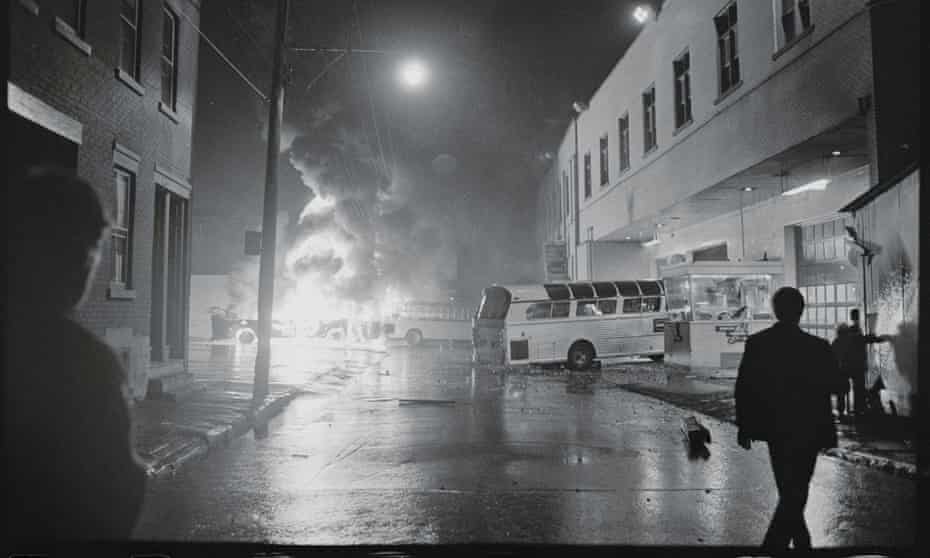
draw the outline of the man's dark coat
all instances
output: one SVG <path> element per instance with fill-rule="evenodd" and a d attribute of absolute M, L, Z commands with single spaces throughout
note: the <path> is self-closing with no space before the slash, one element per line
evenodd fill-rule
<path fill-rule="evenodd" d="M 739 369 L 735 391 L 737 424 L 742 434 L 754 440 L 808 442 L 819 448 L 836 447 L 837 437 L 832 415 L 831 394 L 842 392 L 846 379 L 841 375 L 836 357 L 827 341 L 804 332 L 796 325 L 779 322 L 773 326 L 748 337 Z"/>

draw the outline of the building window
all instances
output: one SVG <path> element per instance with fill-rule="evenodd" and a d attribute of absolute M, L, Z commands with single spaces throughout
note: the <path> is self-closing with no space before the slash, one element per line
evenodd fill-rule
<path fill-rule="evenodd" d="M 584 196 L 586 199 L 591 197 L 591 157 L 590 152 L 586 152 L 584 156 Z"/>
<path fill-rule="evenodd" d="M 131 287 L 131 271 L 135 178 L 134 174 L 116 166 L 114 173 L 116 192 L 116 201 L 115 218 L 111 229 L 113 257 L 113 281 L 127 287 Z"/>
<path fill-rule="evenodd" d="M 642 94 L 644 121 L 644 152 L 648 152 L 657 146 L 656 130 L 655 97 L 655 87 L 651 86 Z"/>
<path fill-rule="evenodd" d="M 845 221 L 841 219 L 834 221 L 812 225 L 807 225 L 802 227 L 801 243 L 802 247 L 802 261 L 813 262 L 847 261 L 848 255 L 848 248 L 845 238 Z"/>
<path fill-rule="evenodd" d="M 740 83 L 739 61 L 737 47 L 737 5 L 734 1 L 718 15 L 714 19 L 717 35 L 720 91 L 721 95 L 729 91 Z"/>
<path fill-rule="evenodd" d="M 808 29 L 811 25 L 810 8 L 810 4 L 809 0 L 780 0 L 782 9 L 781 22 L 781 27 L 783 39 L 783 44 L 787 44 L 794 40 L 798 35 Z"/>
<path fill-rule="evenodd" d="M 138 0 L 121 0 L 121 38 L 120 69 L 138 82 L 139 74 L 140 14 Z"/>
<path fill-rule="evenodd" d="M 69 4 L 68 8 L 60 19 L 68 25 L 74 32 L 77 37 L 84 39 L 86 30 L 86 0 L 73 0 Z"/>
<path fill-rule="evenodd" d="M 600 138 L 600 182 L 601 186 L 607 185 L 609 181 L 608 145 L 608 137 L 606 134 Z"/>
<path fill-rule="evenodd" d="M 568 216 L 570 209 L 570 185 L 568 175 L 566 171 L 563 171 L 562 175 L 563 197 L 564 198 L 563 209 L 564 216 Z"/>
<path fill-rule="evenodd" d="M 675 91 L 675 121 L 676 129 L 680 128 L 692 121 L 691 89 L 690 88 L 690 61 L 689 52 L 685 51 L 678 59 L 673 62 Z"/>
<path fill-rule="evenodd" d="M 162 102 L 174 111 L 176 107 L 177 75 L 178 18 L 166 4 L 163 8 L 163 41 L 161 53 L 161 92 Z"/>
<path fill-rule="evenodd" d="M 619 152 L 620 170 L 622 172 L 630 168 L 629 143 L 629 114 L 625 114 L 618 119 Z"/>

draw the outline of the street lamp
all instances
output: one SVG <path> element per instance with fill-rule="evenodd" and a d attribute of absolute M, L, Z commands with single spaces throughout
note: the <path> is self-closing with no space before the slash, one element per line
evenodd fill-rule
<path fill-rule="evenodd" d="M 417 59 L 405 60 L 400 66 L 399 71 L 399 76 L 403 84 L 409 88 L 414 89 L 418 89 L 424 85 L 428 79 L 429 75 L 427 66 L 421 61 Z"/>
<path fill-rule="evenodd" d="M 639 5 L 634 9 L 633 13 L 633 17 L 638 24 L 645 24 L 652 16 L 652 10 L 650 7 L 643 5 Z"/>

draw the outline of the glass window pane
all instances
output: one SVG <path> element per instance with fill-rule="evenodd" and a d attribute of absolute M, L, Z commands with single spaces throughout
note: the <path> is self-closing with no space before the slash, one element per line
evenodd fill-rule
<path fill-rule="evenodd" d="M 641 311 L 642 305 L 640 298 L 627 298 L 623 300 L 623 313 L 638 313 Z"/>
<path fill-rule="evenodd" d="M 847 286 L 847 301 L 851 302 L 858 303 L 859 299 L 858 300 L 857 285 L 854 283 L 848 283 Z"/>
<path fill-rule="evenodd" d="M 822 324 L 826 322 L 826 315 L 825 308 L 819 305 L 816 309 L 816 322 L 818 325 Z"/>
<path fill-rule="evenodd" d="M 838 236 L 834 239 L 835 251 L 835 257 L 839 259 L 846 259 L 847 255 L 847 248 L 845 240 L 843 236 Z"/>
<path fill-rule="evenodd" d="M 595 301 L 578 301 L 576 309 L 576 316 L 595 316 L 600 315 L 600 311 L 598 309 Z"/>
<path fill-rule="evenodd" d="M 835 303 L 835 298 L 834 294 L 835 294 L 833 285 L 827 285 L 824 287 L 825 297 L 823 302 L 828 303 Z"/>
<path fill-rule="evenodd" d="M 819 285 L 816 287 L 815 302 L 819 304 L 823 303 L 825 300 L 825 288 L 823 285 Z"/>
<path fill-rule="evenodd" d="M 557 302 L 552 304 L 551 315 L 552 318 L 564 318 L 569 316 L 570 312 L 570 302 Z"/>
<path fill-rule="evenodd" d="M 824 258 L 827 260 L 834 260 L 836 252 L 835 251 L 835 243 L 834 239 L 829 239 L 824 242 Z"/>
<path fill-rule="evenodd" d="M 808 261 L 812 259 L 814 254 L 813 251 L 813 245 L 809 242 L 805 242 L 803 245 L 803 259 Z"/>
<path fill-rule="evenodd" d="M 841 303 L 846 302 L 846 284 L 837 284 L 836 287 L 836 302 Z"/>
<path fill-rule="evenodd" d="M 530 320 L 543 319 L 549 317 L 551 303 L 545 302 L 547 303 L 534 303 L 529 306 L 526 311 L 526 319 Z"/>
<path fill-rule="evenodd" d="M 828 307 L 825 309 L 826 313 L 825 323 L 831 324 L 835 324 L 837 321 L 836 307 Z"/>
<path fill-rule="evenodd" d="M 660 298 L 656 297 L 648 297 L 642 299 L 642 312 L 658 312 L 660 308 Z"/>
<path fill-rule="evenodd" d="M 834 222 L 824 223 L 824 238 L 831 238 L 835 236 L 835 231 Z"/>
<path fill-rule="evenodd" d="M 823 248 L 824 246 L 823 242 L 819 240 L 814 243 L 814 247 L 815 251 L 814 258 L 816 260 L 823 260 L 824 256 L 824 252 Z"/>
<path fill-rule="evenodd" d="M 617 309 L 617 301 L 612 299 L 607 299 L 598 301 L 598 307 L 601 313 L 605 315 L 615 314 Z"/>

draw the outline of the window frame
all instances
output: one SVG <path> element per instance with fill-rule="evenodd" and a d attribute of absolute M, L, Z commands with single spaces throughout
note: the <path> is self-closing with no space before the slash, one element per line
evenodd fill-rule
<path fill-rule="evenodd" d="M 600 169 L 599 167 L 600 177 L 600 186 L 603 187 L 608 185 L 610 181 L 609 172 L 609 143 L 608 134 L 604 133 L 599 140 L 599 147 L 600 151 L 599 156 Z"/>
<path fill-rule="evenodd" d="M 618 118 L 618 138 L 619 160 L 619 172 L 622 173 L 630 169 L 630 137 L 629 130 L 630 126 L 629 117 L 629 112 L 626 112 Z"/>
<path fill-rule="evenodd" d="M 741 76 L 738 47 L 738 17 L 737 0 L 732 0 L 713 18 L 716 35 L 718 91 L 721 97 L 736 89 L 741 83 Z M 726 27 L 722 28 L 720 23 L 726 17 Z M 724 74 L 727 74 L 727 84 L 724 88 Z M 730 18 L 732 10 L 734 16 L 732 22 Z"/>
<path fill-rule="evenodd" d="M 658 144 L 657 139 L 656 97 L 655 90 L 655 83 L 648 86 L 642 93 L 643 111 L 644 154 L 648 154 L 657 148 Z"/>
<path fill-rule="evenodd" d="M 111 284 L 120 286 L 130 290 L 133 286 L 133 262 L 134 220 L 137 183 L 137 173 L 119 164 L 114 164 L 113 171 L 116 204 L 112 223 L 110 229 L 112 266 L 111 271 Z M 117 237 L 125 242 L 125 253 L 123 257 L 123 264 L 119 270 L 117 267 Z M 120 207 L 120 191 L 122 183 L 119 179 L 121 174 L 128 177 L 127 189 L 123 198 L 125 206 Z M 124 218 L 123 222 L 119 219 L 121 210 Z"/>
<path fill-rule="evenodd" d="M 118 64 L 119 69 L 124 72 L 127 76 L 138 82 L 140 78 L 141 61 L 141 4 L 140 0 L 131 0 L 135 8 L 134 21 L 129 21 L 123 12 L 122 7 L 125 0 L 121 0 L 119 16 L 120 18 L 120 52 Z M 132 41 L 133 49 L 131 64 L 131 71 L 126 71 L 125 62 L 126 53 L 124 48 L 125 42 L 124 34 L 127 26 L 132 29 L 133 33 Z"/>
<path fill-rule="evenodd" d="M 162 14 L 163 18 L 162 29 L 162 47 L 160 51 L 161 90 L 161 101 L 165 106 L 173 111 L 176 110 L 177 104 L 179 73 L 178 68 L 179 58 L 178 54 L 179 48 L 180 19 L 178 15 L 166 1 L 162 5 Z M 166 27 L 165 24 L 170 19 L 170 27 L 172 35 L 170 44 L 171 52 L 171 60 L 168 60 L 165 55 L 166 37 L 164 36 Z M 165 72 L 165 64 L 170 64 L 170 90 L 168 93 L 168 98 L 166 101 L 164 88 Z"/>
<path fill-rule="evenodd" d="M 690 53 L 689 49 L 685 49 L 677 58 L 673 60 L 674 104 L 674 109 L 675 125 L 676 131 L 681 129 L 692 123 L 693 117 L 692 96 L 690 74 Z"/>

